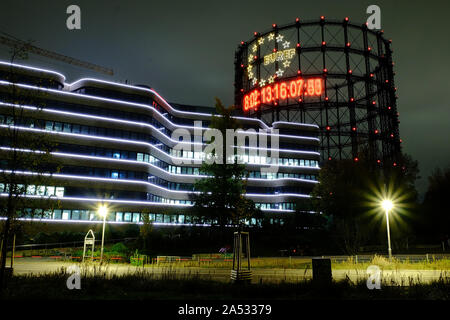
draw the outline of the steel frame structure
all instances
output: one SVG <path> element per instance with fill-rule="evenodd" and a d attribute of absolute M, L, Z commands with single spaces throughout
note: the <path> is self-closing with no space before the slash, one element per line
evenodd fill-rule
<path fill-rule="evenodd" d="M 241 43 L 235 54 L 235 104 L 242 115 L 250 117 L 256 117 L 269 124 L 275 121 L 299 122 L 316 124 L 320 127 L 321 151 L 322 161 L 334 159 L 360 159 L 362 153 L 375 164 L 387 166 L 397 166 L 400 159 L 400 148 L 399 126 L 394 79 L 391 42 L 383 37 L 383 31 L 369 30 L 366 24 L 358 25 L 349 22 L 348 17 L 340 21 L 326 19 L 322 17 L 317 21 L 301 21 L 297 18 L 294 23 L 281 26 L 273 25 L 271 30 L 261 33 L 255 32 L 252 40 Z M 294 59 L 282 79 L 288 79 L 298 77 L 323 77 L 324 88 L 322 96 L 311 99 L 304 99 L 280 101 L 274 105 L 262 105 L 255 110 L 243 111 L 243 98 L 245 94 L 258 87 L 260 81 L 265 75 L 274 74 L 264 63 L 262 40 L 271 33 L 296 43 Z M 247 67 L 255 68 L 254 82 L 250 80 Z M 278 40 L 273 42 L 273 52 L 282 49 Z M 280 61 L 274 61 L 274 71 L 278 68 Z"/>

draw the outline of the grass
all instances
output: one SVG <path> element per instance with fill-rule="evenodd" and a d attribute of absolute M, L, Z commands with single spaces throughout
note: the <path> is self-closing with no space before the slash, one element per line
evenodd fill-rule
<path fill-rule="evenodd" d="M 178 300 L 257 299 L 284 300 L 288 299 L 317 300 L 327 299 L 332 300 L 341 299 L 350 300 L 354 299 L 381 300 L 401 299 L 450 300 L 450 278 L 443 278 L 428 284 L 412 283 L 407 287 L 382 282 L 382 290 L 368 290 L 365 279 L 353 282 L 348 279 L 341 281 L 334 281 L 328 285 L 319 285 L 309 280 L 300 281 L 291 283 L 283 282 L 277 284 L 271 283 L 264 283 L 239 285 L 202 278 L 194 274 L 178 274 L 169 269 L 157 279 L 154 274 L 138 270 L 136 273 L 118 275 L 109 272 L 108 267 L 95 267 L 89 271 L 81 267 L 81 290 L 67 290 L 66 281 L 70 275 L 64 267 L 56 272 L 35 276 L 30 275 L 14 276 L 8 281 L 8 285 L 0 297 L 4 300 L 37 299 L 75 300 L 144 299 L 170 300 L 174 299 Z"/>
<path fill-rule="evenodd" d="M 450 259 L 433 259 L 432 256 L 429 262 L 425 261 L 414 262 L 406 260 L 400 261 L 393 258 L 391 262 L 384 257 L 375 255 L 370 262 L 360 262 L 356 263 L 355 260 L 351 259 L 341 262 L 332 259 L 332 269 L 349 269 L 366 270 L 369 265 L 377 265 L 383 270 L 396 270 L 400 269 L 409 270 L 433 270 L 450 271 Z M 284 269 L 312 269 L 312 264 L 311 259 L 301 258 L 251 258 L 251 268 Z M 217 268 L 231 269 L 232 265 L 232 261 L 217 260 L 211 259 L 204 259 L 199 261 L 193 260 L 184 261 L 166 262 L 158 264 L 159 266 L 186 267 Z"/>

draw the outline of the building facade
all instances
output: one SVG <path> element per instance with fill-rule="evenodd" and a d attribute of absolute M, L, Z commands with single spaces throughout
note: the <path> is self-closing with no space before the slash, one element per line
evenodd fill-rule
<path fill-rule="evenodd" d="M 184 111 L 199 109 L 167 103 L 155 90 L 145 86 L 136 86 L 93 79 L 83 79 L 70 83 L 58 72 L 0 61 L 0 130 L 17 130 L 45 136 L 55 143 L 51 153 L 52 159 L 61 164 L 59 172 L 51 172 L 51 182 L 44 186 L 28 185 L 23 197 L 47 197 L 52 201 L 59 201 L 56 209 L 39 208 L 37 218 L 59 221 L 102 221 L 97 213 L 99 205 L 106 205 L 109 211 L 107 221 L 113 223 L 139 223 L 143 212 L 148 213 L 155 224 L 191 225 L 193 221 L 188 209 L 193 205 L 188 195 L 194 191 L 194 181 L 202 178 L 199 171 L 204 152 L 177 150 L 178 140 L 173 139 L 174 131 L 181 129 L 193 134 L 194 138 L 191 143 L 195 145 L 195 134 L 199 132 L 202 148 L 206 145 L 202 138 L 210 123 L 211 113 Z M 320 156 L 319 151 L 318 126 L 314 125 L 278 121 L 268 125 L 259 119 L 239 117 L 243 129 L 263 130 L 268 139 L 278 139 L 276 172 L 266 172 L 260 169 L 269 163 L 270 157 L 259 151 L 255 157 L 247 143 L 242 156 L 248 175 L 246 196 L 260 207 L 269 223 L 283 224 L 285 216 L 294 213 L 296 204 L 308 198 L 318 178 Z M 7 139 L 1 139 L 2 154 L 13 151 Z M 7 183 L 0 181 L 2 201 L 8 197 Z M 9 172 L 5 162 L 0 162 L 3 175 Z M 20 110 L 20 117 L 12 116 L 12 110 Z M 265 151 L 269 156 L 275 147 L 268 146 Z M 32 174 L 31 172 L 17 171 L 16 175 Z M 257 225 L 262 222 L 254 219 L 248 224 Z M 18 99 L 12 97 L 12 93 L 19 95 Z"/>

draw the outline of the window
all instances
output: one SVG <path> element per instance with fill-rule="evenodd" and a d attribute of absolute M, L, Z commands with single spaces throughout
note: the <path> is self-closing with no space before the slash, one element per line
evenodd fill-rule
<path fill-rule="evenodd" d="M 58 197 L 64 197 L 64 187 L 56 187 L 55 194 Z"/>
<path fill-rule="evenodd" d="M 81 131 L 80 125 L 75 124 L 73 125 L 72 126 L 72 132 L 75 133 L 80 133 Z"/>
<path fill-rule="evenodd" d="M 49 121 L 46 121 L 45 124 L 45 130 L 47 130 L 52 131 L 53 129 L 53 122 Z"/>
<path fill-rule="evenodd" d="M 62 210 L 54 210 L 53 215 L 53 219 L 61 219 L 62 215 Z"/>
<path fill-rule="evenodd" d="M 53 186 L 47 186 L 46 189 L 46 195 L 49 196 L 55 195 L 55 187 Z"/>
<path fill-rule="evenodd" d="M 120 159 L 121 155 L 120 152 L 115 151 L 113 154 L 113 158 L 118 159 Z"/>
<path fill-rule="evenodd" d="M 55 122 L 54 125 L 54 130 L 57 131 L 62 131 L 62 123 L 58 122 Z"/>
<path fill-rule="evenodd" d="M 72 215 L 71 219 L 74 220 L 79 220 L 80 218 L 80 211 L 78 210 L 72 210 Z"/>
<path fill-rule="evenodd" d="M 34 185 L 28 185 L 27 188 L 27 192 L 26 192 L 27 194 L 34 195 L 36 192 L 36 186 Z"/>
<path fill-rule="evenodd" d="M 112 171 L 111 174 L 111 178 L 116 179 L 120 178 L 119 177 L 119 172 L 117 171 Z"/>
<path fill-rule="evenodd" d="M 133 213 L 133 216 L 132 221 L 136 223 L 138 223 L 140 219 L 140 214 L 138 213 Z"/>
<path fill-rule="evenodd" d="M 88 220 L 88 211 L 84 210 L 80 210 L 80 219 L 83 220 Z"/>
<path fill-rule="evenodd" d="M 141 162 L 144 161 L 144 154 L 142 153 L 137 153 L 137 161 Z"/>
<path fill-rule="evenodd" d="M 45 195 L 45 186 L 37 186 L 37 195 Z"/>
<path fill-rule="evenodd" d="M 118 222 L 122 222 L 123 220 L 123 212 L 116 212 L 116 221 Z"/>
<path fill-rule="evenodd" d="M 62 217 L 63 220 L 69 220 L 70 216 L 70 210 L 63 210 Z"/>
<path fill-rule="evenodd" d="M 130 212 L 126 212 L 124 215 L 124 221 L 130 222 L 132 218 L 132 213 Z"/>
<path fill-rule="evenodd" d="M 63 131 L 66 132 L 71 132 L 71 126 L 72 128 L 71 124 L 65 123 L 63 125 Z"/>

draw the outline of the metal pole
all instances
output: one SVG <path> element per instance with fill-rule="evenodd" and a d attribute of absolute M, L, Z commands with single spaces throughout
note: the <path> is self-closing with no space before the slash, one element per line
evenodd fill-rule
<path fill-rule="evenodd" d="M 102 263 L 103 259 L 104 243 L 105 228 L 106 218 L 106 214 L 104 215 L 103 226 L 102 239 L 101 252 L 101 256 L 100 260 Z"/>
<path fill-rule="evenodd" d="M 390 237 L 389 220 L 389 210 L 386 210 L 386 217 L 387 229 L 388 245 L 389 260 L 393 259 L 392 258 L 391 242 Z"/>

